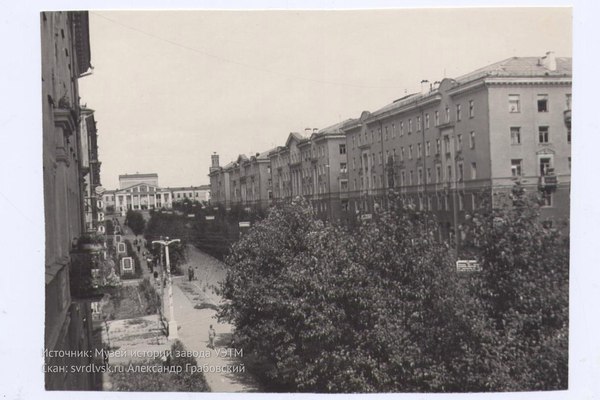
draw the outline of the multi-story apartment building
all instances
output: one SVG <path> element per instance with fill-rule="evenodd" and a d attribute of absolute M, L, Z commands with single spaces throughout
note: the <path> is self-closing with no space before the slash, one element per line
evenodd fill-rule
<path fill-rule="evenodd" d="M 81 179 L 87 174 L 89 179 L 89 189 L 94 188 L 97 170 L 92 169 L 97 157 L 97 148 L 94 140 L 95 128 L 90 126 L 89 136 L 82 137 L 81 117 L 89 122 L 89 115 L 81 110 L 79 103 L 78 79 L 86 73 L 90 67 L 89 25 L 87 12 L 42 12 L 40 16 L 42 60 L 42 66 L 43 168 L 45 228 L 45 334 L 46 364 L 54 366 L 65 366 L 65 372 L 45 372 L 45 387 L 49 390 L 88 390 L 94 388 L 95 378 L 93 373 L 72 373 L 70 365 L 90 365 L 92 360 L 84 354 L 92 349 L 92 317 L 89 299 L 75 297 L 70 279 L 71 269 L 76 268 L 72 255 L 73 244 L 86 230 L 84 210 L 84 190 Z M 59 357 L 61 351 L 68 356 Z M 83 142 L 87 148 L 85 152 L 82 148 Z"/>
<path fill-rule="evenodd" d="M 388 190 L 393 189 L 416 207 L 434 213 L 440 222 L 439 238 L 450 238 L 458 230 L 465 216 L 485 204 L 500 208 L 510 201 L 510 191 L 517 182 L 529 191 L 538 193 L 543 202 L 542 216 L 550 220 L 565 219 L 569 216 L 571 116 L 571 88 L 572 74 L 570 58 L 558 58 L 551 51 L 543 57 L 515 57 L 501 61 L 454 79 L 447 78 L 431 84 L 424 79 L 420 92 L 405 96 L 373 112 L 364 111 L 358 119 L 348 120 L 309 135 L 290 134 L 285 145 L 270 152 L 273 201 L 287 200 L 299 195 L 310 199 L 320 215 L 333 220 L 352 218 L 358 214 L 366 216 L 386 206 Z M 211 169 L 211 176 L 221 185 L 228 185 L 220 170 Z M 244 200 L 232 195 L 231 204 Z M 223 190 L 213 185 L 211 179 L 211 191 Z"/>
<path fill-rule="evenodd" d="M 268 205 L 301 196 L 309 199 L 319 214 L 324 218 L 339 219 L 340 210 L 347 205 L 347 192 L 348 186 L 345 136 L 341 129 L 343 122 L 324 129 L 306 129 L 303 135 L 294 131 L 289 134 L 285 145 L 249 158 L 241 154 L 237 160 L 222 168 L 218 166 L 218 156 L 213 154 L 213 164 L 210 169 L 212 200 L 213 204 L 221 204 L 229 208 L 236 205 L 249 209 L 256 208 L 265 209 Z"/>
<path fill-rule="evenodd" d="M 360 119 L 344 127 L 351 157 L 353 161 L 349 179 L 359 192 L 354 192 L 351 207 L 358 211 L 371 212 L 384 202 L 386 189 L 395 188 L 417 207 L 435 212 L 441 224 L 440 237 L 449 237 L 459 227 L 466 214 L 474 212 L 486 199 L 492 206 L 503 206 L 509 199 L 510 189 L 518 182 L 532 192 L 538 191 L 545 202 L 541 212 L 545 218 L 567 218 L 569 209 L 570 165 L 570 128 L 565 119 L 566 112 L 570 114 L 571 80 L 571 59 L 555 58 L 551 52 L 544 58 L 511 58 L 454 79 L 446 79 L 433 85 L 423 82 L 421 92 L 400 99 L 372 113 L 364 112 Z"/>

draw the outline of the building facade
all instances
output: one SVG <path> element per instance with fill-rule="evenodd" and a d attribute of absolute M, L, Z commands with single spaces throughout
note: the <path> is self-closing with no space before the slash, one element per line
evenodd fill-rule
<path fill-rule="evenodd" d="M 210 194 L 209 185 L 183 187 L 165 188 L 158 186 L 158 174 L 154 173 L 147 173 L 141 174 L 138 173 L 134 174 L 125 174 L 119 176 L 119 189 L 105 191 L 102 196 L 105 212 L 112 211 L 124 215 L 129 210 L 171 209 L 174 202 L 182 201 L 186 199 L 202 202 L 208 202 L 210 198 Z"/>
<path fill-rule="evenodd" d="M 502 207 L 510 203 L 510 191 L 517 183 L 531 193 L 537 193 L 542 201 L 542 217 L 549 221 L 568 220 L 570 201 L 571 130 L 570 126 L 572 71 L 570 58 L 557 58 L 551 51 L 542 57 L 512 57 L 453 79 L 447 78 L 431 84 L 425 80 L 421 82 L 421 91 L 403 97 L 373 112 L 364 111 L 359 117 L 307 135 L 290 134 L 285 144 L 269 152 L 272 196 L 267 199 L 272 203 L 302 196 L 309 198 L 318 214 L 332 220 L 353 219 L 358 215 L 366 217 L 386 205 L 388 192 L 393 190 L 418 209 L 432 211 L 440 222 L 440 239 L 453 237 L 468 214 L 487 204 L 493 207 Z M 223 175 L 226 169 L 211 169 L 211 192 L 227 193 L 228 180 Z M 237 176 L 234 167 L 229 204 L 244 203 L 244 198 L 236 195 Z M 220 203 L 222 197 L 214 197 L 213 202 Z"/>
<path fill-rule="evenodd" d="M 94 187 L 99 165 L 97 161 L 97 147 L 94 139 L 95 129 L 92 122 L 87 133 L 82 136 L 82 127 L 87 129 L 90 115 L 79 106 L 78 80 L 91 67 L 90 60 L 89 29 L 87 12 L 42 12 L 40 16 L 42 61 L 43 172 L 44 192 L 45 238 L 45 334 L 46 364 L 56 366 L 89 365 L 92 360 L 78 352 L 89 351 L 92 347 L 92 320 L 89 300 L 73 296 L 70 278 L 73 266 L 72 244 L 87 230 L 94 228 L 86 222 L 93 222 L 94 217 L 86 214 L 85 203 L 86 197 Z M 88 390 L 94 388 L 95 378 L 93 373 L 49 372 L 45 372 L 45 387 L 49 390 Z M 65 351 L 73 357 L 62 357 L 50 356 L 55 351 Z"/>

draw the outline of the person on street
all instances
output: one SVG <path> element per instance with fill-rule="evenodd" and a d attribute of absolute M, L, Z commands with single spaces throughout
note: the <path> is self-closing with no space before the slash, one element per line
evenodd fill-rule
<path fill-rule="evenodd" d="M 188 267 L 188 279 L 190 283 L 193 279 L 193 270 L 191 265 L 189 266 Z"/>
<path fill-rule="evenodd" d="M 216 348 L 215 347 L 214 344 L 215 336 L 216 338 L 216 333 L 213 327 L 213 325 L 210 325 L 208 335 L 209 339 L 209 343 L 208 347 L 212 349 Z"/>

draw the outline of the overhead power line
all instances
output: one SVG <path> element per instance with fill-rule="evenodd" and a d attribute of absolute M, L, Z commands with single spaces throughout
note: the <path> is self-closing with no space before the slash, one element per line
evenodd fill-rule
<path fill-rule="evenodd" d="M 92 14 L 121 27 L 141 34 L 146 36 L 169 44 L 180 48 L 200 54 L 206 57 L 258 71 L 281 76 L 289 79 L 293 79 L 322 84 L 369 89 L 391 89 L 389 88 L 402 89 L 398 86 L 381 86 L 363 85 L 331 81 L 311 78 L 294 75 L 272 70 L 263 67 L 242 62 L 217 55 L 174 41 L 151 33 L 123 23 L 96 12 L 89 12 Z"/>

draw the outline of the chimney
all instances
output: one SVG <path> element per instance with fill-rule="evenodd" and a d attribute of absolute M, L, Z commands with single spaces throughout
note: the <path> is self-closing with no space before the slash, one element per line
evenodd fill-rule
<path fill-rule="evenodd" d="M 557 68 L 556 61 L 555 53 L 552 51 L 548 51 L 547 53 L 546 51 L 546 56 L 542 58 L 542 65 L 550 71 L 556 71 Z"/>
<path fill-rule="evenodd" d="M 313 134 L 318 132 L 318 128 L 313 128 Z"/>
<path fill-rule="evenodd" d="M 427 80 L 422 80 L 421 83 L 421 94 L 425 95 L 426 94 L 429 92 L 429 81 Z"/>
<path fill-rule="evenodd" d="M 310 136 L 312 130 L 310 129 L 312 128 L 305 128 L 305 136 Z"/>
<path fill-rule="evenodd" d="M 441 82 L 439 81 L 435 81 L 433 84 L 432 88 L 433 90 L 437 90 L 438 89 Z"/>

